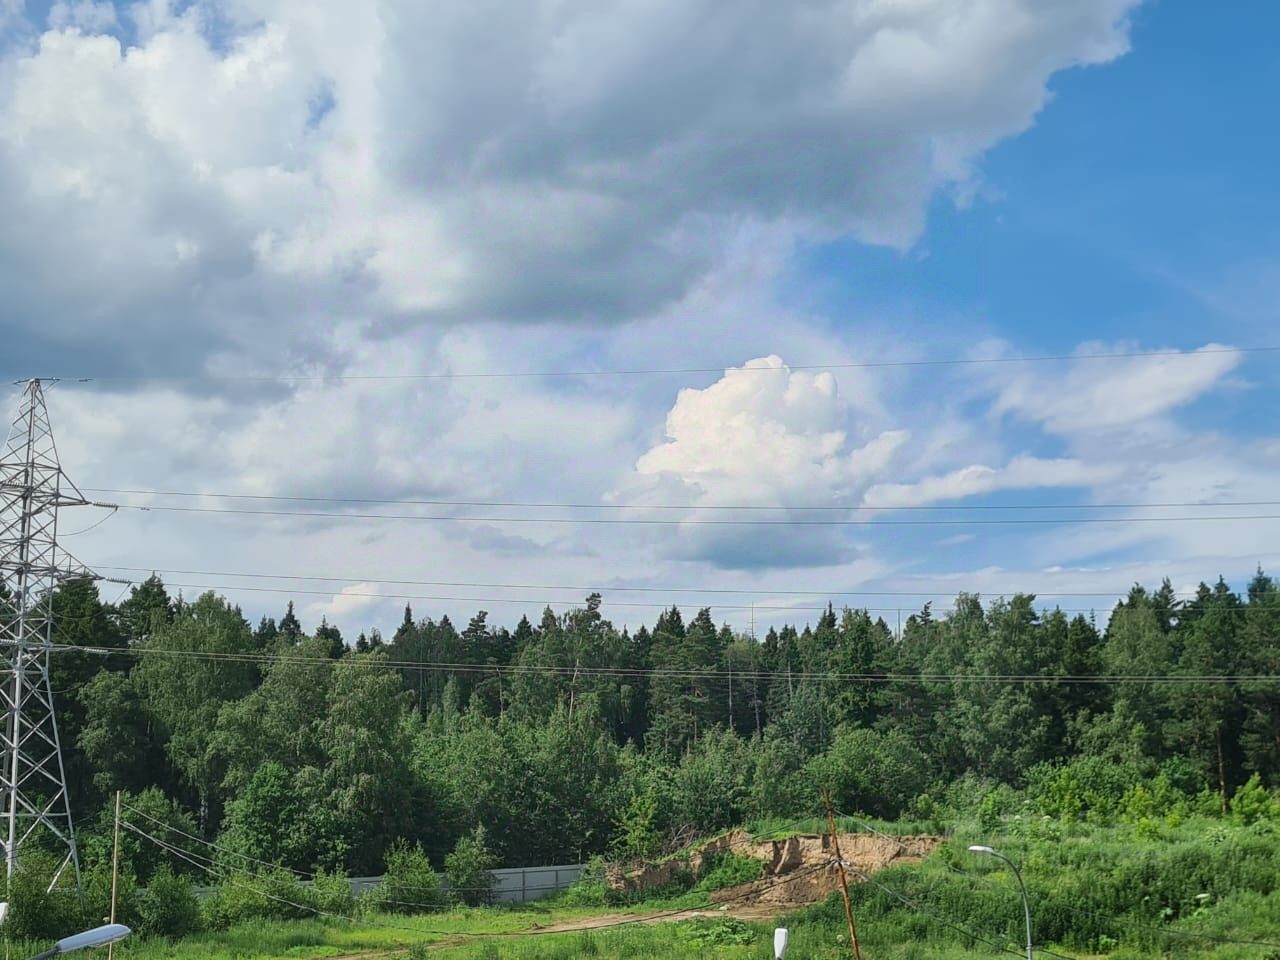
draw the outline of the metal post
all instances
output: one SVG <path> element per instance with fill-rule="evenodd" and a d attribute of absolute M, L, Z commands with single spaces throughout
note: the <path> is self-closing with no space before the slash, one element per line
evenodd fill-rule
<path fill-rule="evenodd" d="M 1032 925 L 1028 893 L 1019 868 L 1013 860 L 989 846 L 983 845 L 970 845 L 969 852 L 987 856 L 992 856 L 1008 864 L 1012 870 L 1018 883 L 1024 906 L 1027 960 L 1034 960 L 1033 952 Z"/>
<path fill-rule="evenodd" d="M 9 880 L 18 866 L 22 846 L 40 830 L 50 833 L 66 855 L 51 881 L 51 890 L 69 864 L 75 871 L 77 889 L 82 893 L 79 860 L 49 673 L 49 656 L 53 646 L 53 598 L 58 587 L 68 581 L 96 578 L 64 552 L 57 541 L 58 508 L 89 504 L 62 472 L 40 380 L 28 381 L 4 446 L 0 451 L 0 584 L 6 589 L 0 590 L 0 708 L 7 712 L 0 761 L 0 805 L 5 822 L 2 832 L 6 876 Z"/>

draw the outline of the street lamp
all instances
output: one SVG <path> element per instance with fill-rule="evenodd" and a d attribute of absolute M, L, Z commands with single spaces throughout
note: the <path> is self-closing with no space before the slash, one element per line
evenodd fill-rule
<path fill-rule="evenodd" d="M 50 949 L 31 958 L 31 960 L 45 960 L 78 950 L 102 946 L 119 941 L 131 933 L 130 927 L 122 924 L 108 924 L 61 939 Z"/>
<path fill-rule="evenodd" d="M 969 852 L 980 855 L 996 857 L 1009 865 L 1013 871 L 1020 888 L 1024 906 L 1026 925 L 1026 950 L 1027 960 L 1033 960 L 1032 935 L 1031 919 L 1028 894 L 1019 869 L 1014 861 L 989 846 L 981 845 L 972 845 L 968 847 Z"/>

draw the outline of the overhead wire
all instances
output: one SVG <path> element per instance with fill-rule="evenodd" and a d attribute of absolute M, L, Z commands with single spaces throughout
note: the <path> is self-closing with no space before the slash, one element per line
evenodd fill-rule
<path fill-rule="evenodd" d="M 1061 904 L 1069 911 L 1111 923 L 1145 931 L 1162 936 L 1225 944 L 1269 947 L 1280 948 L 1280 941 L 1270 941 L 1224 937 L 1197 933 L 1149 924 L 1132 917 L 1106 915 L 1065 901 Z M 858 824 L 865 830 L 880 838 L 897 843 L 901 851 L 906 849 L 900 838 L 882 832 L 864 818 L 850 814 L 841 814 L 842 818 Z M 976 874 L 964 871 L 940 858 L 938 862 L 950 873 L 969 879 L 988 876 L 983 873 Z"/>
<path fill-rule="evenodd" d="M 361 919 L 290 900 L 260 889 L 218 869 L 213 859 L 152 836 L 135 825 L 122 820 L 121 826 L 223 882 L 249 890 L 263 897 L 283 904 L 298 910 L 355 924 L 360 923 Z M 400 930 L 420 935 L 475 938 L 517 938 L 575 932 L 541 928 L 515 931 L 464 931 L 431 929 L 379 921 L 365 921 L 372 926 Z M 646 913 L 581 929 L 596 931 L 702 912 L 707 906 L 677 908 L 656 913 Z M 827 863 L 796 871 L 774 884 L 774 888 L 793 882 L 821 869 L 826 869 Z M 717 908 L 754 896 L 754 890 L 715 902 Z"/>
<path fill-rule="evenodd" d="M 788 504 L 770 505 L 748 504 L 673 504 L 495 500 L 428 498 L 373 498 L 365 497 L 276 495 L 203 491 L 181 491 L 134 488 L 105 488 L 83 487 L 84 492 L 198 499 L 220 499 L 274 502 L 348 503 L 359 504 L 497 507 L 552 509 L 632 510 L 805 511 L 867 511 L 1062 510 L 1280 506 L 1279 500 L 1194 501 L 1019 504 L 913 504 L 891 505 L 869 504 Z"/>
<path fill-rule="evenodd" d="M 372 583 L 399 586 L 434 586 L 476 589 L 502 589 L 576 591 L 584 594 L 617 592 L 639 593 L 821 597 L 896 597 L 915 598 L 942 597 L 953 598 L 960 593 L 1000 596 L 1026 595 L 1059 598 L 1122 597 L 1130 593 L 1133 583 L 1119 589 L 1088 592 L 1078 591 L 1001 590 L 988 588 L 968 591 L 940 580 L 945 589 L 911 591 L 903 590 L 804 590 L 749 588 L 722 588 L 604 584 L 560 584 L 401 579 L 366 576 L 338 576 L 199 570 L 163 566 L 143 567 L 98 564 L 97 569 L 134 573 L 166 575 L 352 584 Z M 1173 591 L 1173 595 L 1180 597 L 1195 596 L 1194 591 Z"/>
<path fill-rule="evenodd" d="M 495 371 L 456 371 L 408 374 L 273 374 L 269 375 L 204 373 L 187 375 L 84 375 L 41 378 L 51 382 L 77 383 L 202 382 L 304 383 L 311 382 L 376 382 L 458 380 L 617 377 L 663 375 L 783 373 L 789 371 L 968 366 L 1049 362 L 1068 362 L 1155 358 L 1174 358 L 1190 359 L 1226 354 L 1264 354 L 1280 352 L 1280 344 L 1238 347 L 1212 346 L 1189 350 L 1107 351 L 1088 353 L 860 361 L 733 367 L 726 366 L 610 369 Z"/>
<path fill-rule="evenodd" d="M 355 656 L 336 659 L 251 652 L 224 652 L 168 649 L 151 646 L 136 646 L 124 649 L 62 644 L 50 652 L 78 651 L 109 656 L 167 656 L 214 662 L 279 665 L 326 666 L 338 669 L 385 669 L 467 673 L 547 674 L 572 677 L 709 679 L 758 680 L 777 679 L 863 682 L 868 683 L 934 683 L 938 682 L 1032 684 L 1213 684 L 1280 683 L 1280 675 L 1248 674 L 1079 675 L 927 673 L 918 674 L 792 671 L 705 669 L 682 670 L 634 667 L 595 667 L 580 665 L 473 663 L 403 660 Z"/>
<path fill-rule="evenodd" d="M 1233 514 L 1211 515 L 1095 517 L 1022 517 L 921 519 L 887 518 L 883 519 L 735 518 L 571 517 L 485 516 L 444 514 L 381 513 L 305 510 L 250 509 L 229 507 L 203 507 L 120 503 L 118 509 L 131 511 L 238 516 L 322 518 L 340 520 L 369 520 L 425 522 L 674 526 L 784 526 L 849 527 L 902 526 L 1009 526 L 1063 524 L 1087 524 L 1162 523 L 1267 521 L 1280 519 L 1280 514 Z"/>

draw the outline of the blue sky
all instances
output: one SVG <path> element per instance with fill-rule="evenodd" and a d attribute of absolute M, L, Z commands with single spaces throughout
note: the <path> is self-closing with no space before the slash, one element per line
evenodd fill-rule
<path fill-rule="evenodd" d="M 1274 5 L 1112 0 L 816 3 L 804 18 L 788 5 L 621 1 L 607 6 L 275 0 L 46 4 L 0 0 L 0 273 L 4 376 L 85 376 L 50 393 L 64 458 L 74 478 L 127 506 L 74 549 L 109 574 L 158 568 L 187 593 L 214 586 L 255 614 L 281 609 L 291 589 L 307 622 L 325 615 L 349 632 L 399 620 L 405 579 L 492 585 L 423 588 L 419 611 L 465 617 L 482 605 L 502 622 L 601 585 L 617 622 L 653 619 L 625 586 L 742 590 L 718 615 L 734 625 L 809 618 L 807 607 L 857 591 L 910 593 L 891 607 L 966 591 L 1091 593 L 1070 603 L 1104 609 L 1134 581 L 1169 576 L 1180 590 L 1221 573 L 1240 584 L 1258 564 L 1280 569 L 1273 521 L 1148 524 L 1159 503 L 1267 500 L 1279 462 L 1274 354 L 1223 354 L 1221 347 L 1274 346 L 1280 283 L 1280 136 L 1271 120 L 1280 73 Z M 547 508 L 437 506 L 456 520 L 390 522 L 349 517 L 344 498 L 565 503 L 562 523 L 527 523 Z M 135 507 L 264 505 L 221 494 L 321 498 L 329 517 L 259 519 Z M 889 361 L 1156 351 L 1177 355 L 950 367 L 859 367 Z M 1045 525 L 983 524 L 994 506 L 1075 505 Z M 844 526 L 706 524 L 746 505 L 770 520 L 813 519 L 812 504 Z M 671 369 L 702 371 L 569 379 L 544 372 Z M 857 527 L 867 517 L 964 522 Z M 671 523 L 584 524 L 586 516 Z M 220 494 L 200 499 L 122 490 Z"/>
<path fill-rule="evenodd" d="M 1264 118 L 1273 112 L 1280 83 L 1280 60 L 1272 41 L 1280 16 L 1274 4 L 1246 1 L 1207 15 L 1203 5 L 1165 1 L 1139 9 L 1134 18 L 1131 52 L 1106 66 L 1057 74 L 1050 84 L 1054 99 L 1029 131 L 994 147 L 981 162 L 986 189 L 970 207 L 959 209 L 945 196 L 933 201 L 927 233 L 908 254 L 841 241 L 812 250 L 804 267 L 834 286 L 826 305 L 835 313 L 847 302 L 877 303 L 915 317 L 956 310 L 989 324 L 993 333 L 1049 351 L 1070 350 L 1083 339 L 1113 339 L 1120 333 L 1141 341 L 1181 344 L 1205 339 L 1267 341 L 1276 319 L 1273 297 L 1250 302 L 1249 280 L 1263 284 L 1280 248 L 1280 196 L 1274 188 L 1274 172 L 1280 165 L 1280 130 Z M 1232 302 L 1234 291 L 1241 299 L 1235 311 L 1216 301 Z"/>

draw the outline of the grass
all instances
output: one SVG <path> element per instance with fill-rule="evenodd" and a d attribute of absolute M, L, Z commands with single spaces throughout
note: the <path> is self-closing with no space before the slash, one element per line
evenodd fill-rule
<path fill-rule="evenodd" d="M 1235 826 L 1214 820 L 1102 826 L 1014 817 L 995 831 L 980 832 L 976 823 L 962 824 L 925 863 L 888 868 L 852 891 L 861 940 L 867 960 L 984 960 L 1020 951 L 1022 924 L 1018 893 L 1011 874 L 1001 863 L 966 853 L 969 842 L 988 842 L 1020 863 L 1031 895 L 1037 943 L 1069 957 L 1121 960 L 1280 960 L 1280 907 L 1280 831 L 1272 825 Z M 536 926 L 608 913 L 637 913 L 705 905 L 710 890 L 740 883 L 759 873 L 759 865 L 729 854 L 713 864 L 693 886 L 663 899 L 623 907 L 575 904 L 572 897 L 514 908 L 463 909 L 417 917 L 374 915 L 353 924 L 313 920 L 248 923 L 176 942 L 128 940 L 116 954 L 124 960 L 262 960 L 324 958 L 383 952 L 413 960 L 429 956 L 441 960 L 556 960 L 560 958 L 707 957 L 713 960 L 765 960 L 772 956 L 772 923 L 749 924 L 723 917 L 550 934 L 531 932 Z M 802 960 L 833 960 L 849 956 L 842 905 L 835 898 L 781 921 L 791 930 L 792 957 Z M 754 825 L 761 833 L 808 830 L 810 823 Z M 912 824 L 885 825 L 885 832 L 913 833 Z M 9 955 L 22 958 L 36 952 L 15 947 Z"/>

